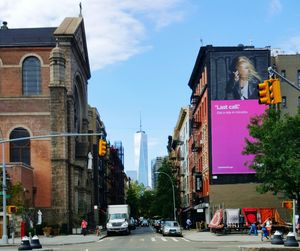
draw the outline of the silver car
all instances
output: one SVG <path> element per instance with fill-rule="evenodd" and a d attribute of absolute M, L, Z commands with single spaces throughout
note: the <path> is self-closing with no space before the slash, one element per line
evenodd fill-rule
<path fill-rule="evenodd" d="M 182 229 L 177 221 L 165 221 L 163 226 L 162 231 L 163 236 L 169 235 L 182 236 Z"/>

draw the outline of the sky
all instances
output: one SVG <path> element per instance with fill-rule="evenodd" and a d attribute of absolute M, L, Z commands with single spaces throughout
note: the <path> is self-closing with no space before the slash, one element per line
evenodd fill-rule
<path fill-rule="evenodd" d="M 140 129 L 140 117 L 142 122 L 142 129 L 148 134 L 148 149 L 149 169 L 151 160 L 159 156 L 167 156 L 167 147 L 168 135 L 172 135 L 181 108 L 190 104 L 191 91 L 188 84 L 195 62 L 200 47 L 206 45 L 221 46 L 252 45 L 259 48 L 270 47 L 280 49 L 286 53 L 296 53 L 300 51 L 300 0 L 137 0 L 81 0 L 82 14 L 84 20 L 90 64 L 92 74 L 88 82 L 88 101 L 90 105 L 97 108 L 106 129 L 110 143 L 121 140 L 124 147 L 125 170 L 134 170 L 134 133 Z M 0 22 L 7 21 L 9 28 L 44 27 L 58 27 L 65 17 L 75 17 L 79 15 L 79 1 L 71 0 L 0 0 Z"/>

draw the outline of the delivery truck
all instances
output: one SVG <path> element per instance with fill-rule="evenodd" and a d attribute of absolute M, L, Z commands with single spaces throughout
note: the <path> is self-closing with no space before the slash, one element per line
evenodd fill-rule
<path fill-rule="evenodd" d="M 122 205 L 108 205 L 107 216 L 107 222 L 106 226 L 107 230 L 107 235 L 111 235 L 113 233 L 119 233 L 130 234 L 131 227 L 130 222 L 130 209 L 129 205 L 125 204 L 120 204 Z"/>

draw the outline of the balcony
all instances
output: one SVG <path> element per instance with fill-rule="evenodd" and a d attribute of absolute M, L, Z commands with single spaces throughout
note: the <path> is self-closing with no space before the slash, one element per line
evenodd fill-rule
<path fill-rule="evenodd" d="M 193 94 L 191 97 L 190 101 L 191 105 L 195 106 L 199 103 L 200 99 L 200 96 L 198 95 Z"/>
<path fill-rule="evenodd" d="M 195 141 L 191 146 L 191 147 L 192 152 L 196 153 L 194 152 L 199 152 L 200 148 L 201 150 L 201 145 L 196 143 Z"/>
<path fill-rule="evenodd" d="M 193 118 L 191 121 L 191 128 L 194 129 L 199 129 L 201 125 L 201 122 L 199 121 L 197 121 Z"/>

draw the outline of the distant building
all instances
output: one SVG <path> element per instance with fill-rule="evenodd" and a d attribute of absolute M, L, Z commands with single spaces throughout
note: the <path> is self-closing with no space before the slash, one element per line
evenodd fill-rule
<path fill-rule="evenodd" d="M 144 187 L 148 186 L 148 153 L 147 138 L 147 134 L 143 131 L 141 129 L 135 133 L 134 138 L 134 156 L 135 166 L 137 171 L 138 183 L 142 183 L 146 186 Z"/>
<path fill-rule="evenodd" d="M 181 208 L 189 208 L 189 198 L 190 200 L 189 187 L 191 186 L 189 183 L 190 179 L 190 175 L 188 167 L 189 165 L 188 158 L 188 154 L 190 131 L 190 122 L 189 115 L 190 111 L 189 107 L 182 107 L 180 110 L 177 122 L 173 133 L 171 150 L 172 154 L 173 173 L 176 173 L 177 187 L 179 188 L 181 201 Z"/>
<path fill-rule="evenodd" d="M 289 84 L 285 81 L 281 79 L 281 93 L 282 97 L 281 110 L 286 113 L 292 114 L 296 114 L 298 110 L 298 106 L 300 105 L 300 92 L 296 89 L 300 87 L 300 54 L 284 54 L 279 52 L 272 57 L 272 65 L 273 69 L 277 71 L 281 75 L 294 84 L 297 88 L 295 88 Z"/>
<path fill-rule="evenodd" d="M 151 161 L 151 166 L 152 180 L 151 178 L 152 182 L 152 188 L 156 188 L 157 184 L 157 174 L 154 173 L 159 170 L 159 169 L 162 165 L 163 161 L 166 157 L 157 157 Z"/>

